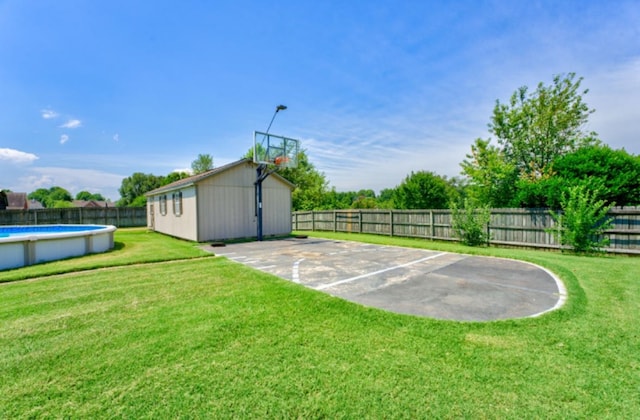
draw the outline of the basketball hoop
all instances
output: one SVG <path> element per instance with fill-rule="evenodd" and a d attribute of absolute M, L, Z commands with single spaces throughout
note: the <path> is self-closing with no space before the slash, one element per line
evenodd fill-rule
<path fill-rule="evenodd" d="M 277 166 L 286 166 L 289 162 L 289 157 L 280 155 L 282 156 L 277 156 L 274 160 L 274 164 Z"/>

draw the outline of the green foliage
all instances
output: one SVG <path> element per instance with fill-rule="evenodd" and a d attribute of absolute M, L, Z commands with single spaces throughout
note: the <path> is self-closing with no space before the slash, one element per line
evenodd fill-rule
<path fill-rule="evenodd" d="M 390 188 L 386 188 L 381 190 L 379 195 L 377 198 L 377 202 L 378 208 L 391 209 L 395 208 L 394 195 L 395 197 L 395 189 Z"/>
<path fill-rule="evenodd" d="M 467 159 L 461 163 L 462 173 L 469 178 L 468 194 L 472 200 L 483 205 L 496 208 L 507 206 L 515 194 L 515 182 L 518 176 L 516 166 L 508 161 L 503 153 L 498 147 L 490 145 L 490 140 L 477 139 L 471 147 L 471 154 L 466 155 Z"/>
<path fill-rule="evenodd" d="M 597 193 L 596 198 L 603 200 L 607 203 L 616 203 L 621 206 L 636 205 L 640 203 L 640 158 L 629 154 L 623 150 L 613 150 L 607 146 L 587 146 L 559 157 L 553 162 L 552 173 L 539 179 L 520 178 L 516 185 L 517 193 L 511 205 L 523 207 L 546 207 L 556 209 L 560 208 L 562 193 L 572 187 L 579 186 L 584 186 Z"/>
<path fill-rule="evenodd" d="M 422 171 L 417 172 L 411 172 L 400 185 L 395 189 L 394 200 L 397 209 L 438 209 L 447 208 L 449 203 L 455 194 L 455 189 L 447 182 L 446 178 L 439 176 L 432 172 Z"/>
<path fill-rule="evenodd" d="M 92 201 L 106 201 L 106 200 L 101 194 L 97 193 L 91 193 L 87 191 L 82 191 L 78 193 L 77 192 L 75 199 L 77 200 Z"/>
<path fill-rule="evenodd" d="M 49 208 L 72 208 L 73 206 L 72 202 L 63 200 L 56 200 L 49 204 Z"/>
<path fill-rule="evenodd" d="M 583 128 L 592 112 L 582 98 L 589 90 L 579 91 L 582 78 L 575 79 L 574 72 L 563 77 L 555 75 L 552 85 L 546 86 L 540 83 L 534 93 L 528 95 L 526 86 L 519 88 L 512 96 L 508 104 L 503 104 L 497 101 L 489 128 L 496 137 L 507 160 L 515 165 L 522 177 L 538 178 L 549 173 L 551 163 L 559 156 L 575 150 L 582 146 L 597 144 L 596 133 L 584 133 Z"/>
<path fill-rule="evenodd" d="M 162 178 L 161 182 L 162 186 L 181 180 L 187 178 L 192 175 L 189 174 L 189 173 L 181 171 L 175 171 Z"/>
<path fill-rule="evenodd" d="M 578 185 L 588 179 L 593 189 L 597 189 L 593 186 L 593 181 L 598 182 L 597 188 L 598 193 L 597 198 L 604 200 L 608 203 L 614 202 L 619 206 L 640 205 L 640 156 L 634 156 L 628 153 L 624 149 L 614 150 L 604 144 L 595 146 L 584 147 L 558 158 L 553 164 L 554 176 L 564 180 L 566 185 Z"/>
<path fill-rule="evenodd" d="M 213 164 L 213 157 L 208 154 L 199 154 L 197 158 L 191 163 L 191 168 L 194 175 L 196 175 L 207 171 L 213 169 L 214 165 Z"/>
<path fill-rule="evenodd" d="M 152 174 L 147 174 L 136 172 L 122 181 L 119 191 L 121 198 L 117 204 L 119 207 L 132 206 L 140 206 L 146 205 L 146 199 L 145 194 L 150 191 L 163 185 L 162 182 L 162 177 L 159 177 Z"/>
<path fill-rule="evenodd" d="M 491 213 L 488 207 L 475 208 L 468 199 L 464 200 L 463 208 L 459 208 L 455 202 L 451 204 L 452 214 L 452 228 L 455 234 L 465 245 L 473 246 L 486 245 L 490 239 L 487 228 L 490 221 Z"/>
<path fill-rule="evenodd" d="M 116 206 L 123 207 L 127 206 L 134 207 L 144 207 L 146 204 L 146 193 L 152 190 L 176 181 L 189 177 L 190 175 L 185 172 L 172 172 L 165 176 L 158 176 L 151 174 L 145 174 L 137 172 L 132 175 L 124 179 L 119 190 L 121 197 Z"/>
<path fill-rule="evenodd" d="M 296 187 L 292 194 L 292 211 L 317 210 L 331 207 L 326 207 L 328 202 L 335 202 L 335 196 L 331 197 L 331 191 L 328 191 L 328 182 L 325 177 L 324 173 L 318 171 L 310 161 L 304 149 L 300 149 L 298 156 L 298 166 L 295 168 L 280 168 L 275 171 L 290 182 Z M 254 148 L 252 147 L 241 157 L 244 159 L 249 159 L 253 160 L 254 154 Z"/>
<path fill-rule="evenodd" d="M 561 244 L 570 246 L 575 252 L 597 252 L 608 245 L 609 240 L 601 235 L 612 225 L 612 220 L 606 215 L 614 204 L 607 205 L 605 200 L 597 200 L 597 191 L 590 191 L 584 184 L 570 188 L 562 194 L 561 206 L 562 214 L 550 213 L 558 227 L 547 231 L 554 234 Z"/>
<path fill-rule="evenodd" d="M 321 208 L 323 197 L 327 193 L 328 183 L 324 174 L 318 171 L 310 161 L 304 149 L 299 151 L 298 158 L 298 166 L 294 168 L 282 168 L 277 170 L 277 173 L 295 185 L 296 187 L 292 194 L 292 206 L 294 211 L 303 210 L 312 210 Z"/>
<path fill-rule="evenodd" d="M 5 190 L 0 190 L 0 210 L 5 210 L 8 205 L 8 198 L 6 193 Z"/>
<path fill-rule="evenodd" d="M 59 186 L 55 186 L 48 189 L 40 188 L 33 192 L 28 194 L 28 198 L 32 200 L 36 200 L 40 202 L 43 206 L 47 208 L 62 207 L 65 205 L 59 202 L 68 202 L 70 203 L 73 199 L 71 195 L 67 190 Z"/>

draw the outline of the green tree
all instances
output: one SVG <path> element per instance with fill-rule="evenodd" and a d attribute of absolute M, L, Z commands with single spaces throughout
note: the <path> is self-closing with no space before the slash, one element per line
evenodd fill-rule
<path fill-rule="evenodd" d="M 92 201 L 90 200 L 101 201 L 106 201 L 106 200 L 101 194 L 97 193 L 91 193 L 87 191 L 81 191 L 76 194 L 75 199 L 77 200 Z"/>
<path fill-rule="evenodd" d="M 338 194 L 333 189 L 333 195 L 327 196 L 330 192 L 328 189 L 328 183 L 324 174 L 318 171 L 310 161 L 304 149 L 301 149 L 298 154 L 298 166 L 295 168 L 273 168 L 278 174 L 292 183 L 296 187 L 292 194 L 292 207 L 293 211 L 314 210 L 339 207 L 327 207 L 328 203 L 337 198 Z M 254 151 L 253 146 L 245 154 L 242 159 L 253 159 Z"/>
<path fill-rule="evenodd" d="M 554 234 L 561 244 L 570 246 L 575 252 L 598 252 L 610 242 L 601 235 L 612 225 L 612 220 L 607 214 L 614 204 L 606 204 L 604 200 L 598 200 L 596 191 L 590 190 L 584 185 L 579 185 L 570 188 L 562 194 L 561 206 L 562 213 L 549 212 L 558 227 L 547 231 Z"/>
<path fill-rule="evenodd" d="M 151 174 L 146 174 L 137 172 L 128 177 L 123 179 L 119 191 L 121 198 L 117 204 L 119 207 L 130 206 L 142 206 L 146 205 L 146 201 L 145 194 L 150 191 L 161 186 L 162 186 L 163 177 L 159 177 Z"/>
<path fill-rule="evenodd" d="M 208 154 L 199 154 L 197 158 L 191 163 L 191 168 L 194 175 L 196 175 L 207 171 L 213 169 L 214 165 L 213 164 L 213 157 Z"/>
<path fill-rule="evenodd" d="M 423 171 L 411 172 L 399 186 L 395 189 L 394 201 L 398 209 L 434 209 L 447 208 L 455 193 L 454 188 L 447 182 L 446 178 L 437 175 L 431 172 Z"/>
<path fill-rule="evenodd" d="M 7 193 L 4 191 L 6 190 L 0 190 L 0 210 L 5 210 L 8 206 L 8 200 Z"/>
<path fill-rule="evenodd" d="M 513 203 L 515 206 L 560 208 L 563 193 L 572 187 L 583 185 L 590 190 L 597 191 L 596 199 L 601 199 L 608 203 L 614 202 L 621 206 L 635 205 L 640 204 L 640 157 L 631 155 L 623 150 L 614 150 L 605 145 L 583 147 L 575 151 L 559 157 L 553 163 L 551 175 L 538 180 L 520 179 L 517 184 L 517 193 Z"/>
<path fill-rule="evenodd" d="M 380 208 L 391 209 L 395 208 L 394 195 L 395 197 L 395 189 L 391 188 L 386 188 L 381 191 L 377 198 L 377 207 Z"/>
<path fill-rule="evenodd" d="M 565 180 L 565 185 L 577 185 L 586 180 L 598 180 L 598 193 L 597 198 L 603 200 L 607 203 L 615 202 L 619 206 L 640 205 L 640 156 L 631 155 L 623 149 L 615 150 L 605 145 L 598 145 L 581 148 L 558 159 L 553 163 L 554 176 Z"/>
<path fill-rule="evenodd" d="M 292 198 L 292 207 L 294 211 L 303 210 L 312 210 L 321 208 L 326 193 L 328 188 L 328 183 L 324 174 L 318 171 L 315 167 L 309 160 L 305 150 L 300 150 L 298 157 L 298 166 L 295 168 L 281 168 L 277 170 L 277 173 L 294 184 L 297 188 L 293 191 Z"/>
<path fill-rule="evenodd" d="M 44 207 L 48 208 L 61 207 L 65 205 L 60 202 L 68 202 L 70 206 L 73 199 L 70 193 L 65 189 L 58 186 L 54 186 L 48 189 L 40 188 L 33 192 L 28 194 L 28 198 L 32 200 L 36 200 L 40 202 Z"/>
<path fill-rule="evenodd" d="M 496 101 L 489 129 L 495 136 L 502 149 L 507 161 L 515 165 L 521 176 L 537 179 L 549 173 L 551 164 L 559 156 L 576 150 L 580 147 L 599 143 L 595 133 L 583 131 L 589 116 L 593 112 L 583 100 L 582 96 L 588 93 L 587 89 L 580 91 L 582 78 L 575 78 L 575 72 L 564 76 L 555 76 L 550 86 L 539 84 L 535 92 L 529 94 L 526 85 L 520 88 L 512 95 L 508 105 Z"/>
<path fill-rule="evenodd" d="M 44 207 L 47 207 L 46 202 L 49 195 L 49 190 L 45 188 L 38 188 L 38 189 L 28 194 L 28 198 L 31 200 L 36 200 L 41 203 Z"/>
<path fill-rule="evenodd" d="M 72 202 L 64 200 L 57 200 L 50 203 L 49 207 L 52 208 L 69 208 L 73 207 L 73 206 Z"/>
<path fill-rule="evenodd" d="M 466 155 L 466 159 L 461 163 L 462 172 L 469 180 L 467 192 L 472 202 L 482 206 L 497 208 L 507 206 L 511 201 L 515 193 L 515 182 L 518 177 L 516 166 L 508 161 L 503 152 L 497 147 L 490 144 L 490 140 L 485 140 L 478 138 L 471 147 L 471 153 Z"/>
<path fill-rule="evenodd" d="M 451 205 L 452 209 L 452 228 L 456 236 L 465 244 L 471 246 L 477 246 L 487 244 L 490 238 L 487 228 L 491 217 L 490 209 L 486 207 L 475 208 L 468 199 L 464 199 L 462 209 L 454 201 Z"/>
<path fill-rule="evenodd" d="M 189 174 L 189 173 L 181 171 L 175 171 L 170 173 L 166 176 L 161 179 L 161 186 L 167 185 L 174 182 L 187 178 L 192 175 Z"/>

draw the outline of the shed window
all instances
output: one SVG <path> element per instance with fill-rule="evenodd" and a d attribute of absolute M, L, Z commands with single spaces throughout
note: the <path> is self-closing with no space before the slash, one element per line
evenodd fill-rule
<path fill-rule="evenodd" d="M 159 197 L 160 210 L 160 214 L 164 216 L 165 215 L 167 214 L 167 196 L 165 195 L 163 195 Z"/>
<path fill-rule="evenodd" d="M 175 193 L 172 195 L 173 203 L 173 211 L 174 215 L 179 216 L 182 214 L 182 191 Z"/>

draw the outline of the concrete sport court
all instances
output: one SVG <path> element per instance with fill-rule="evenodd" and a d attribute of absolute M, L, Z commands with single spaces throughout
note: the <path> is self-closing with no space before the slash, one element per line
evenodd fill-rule
<path fill-rule="evenodd" d="M 286 238 L 288 239 L 232 244 L 217 248 L 207 247 L 218 255 L 303 285 L 362 305 L 384 309 L 392 312 L 450 320 L 469 321 L 485 321 L 536 316 L 560 307 L 566 299 L 565 288 L 559 279 L 544 268 L 524 262 L 498 258 L 474 256 L 435 251 L 314 238 Z"/>

